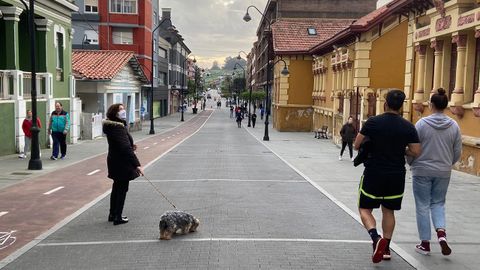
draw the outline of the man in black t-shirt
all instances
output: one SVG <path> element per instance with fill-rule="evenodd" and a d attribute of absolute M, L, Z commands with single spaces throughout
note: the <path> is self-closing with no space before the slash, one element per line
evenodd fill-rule
<path fill-rule="evenodd" d="M 415 157 L 420 155 L 421 149 L 417 132 L 413 124 L 402 118 L 401 111 L 406 94 L 399 90 L 392 90 L 386 95 L 385 113 L 371 118 L 365 123 L 355 141 L 355 149 L 358 150 L 365 137 L 369 137 L 368 157 L 364 163 L 365 169 L 359 185 L 359 211 L 363 223 L 373 241 L 373 249 L 372 262 L 377 263 L 384 259 L 389 261 L 390 257 L 389 245 L 395 225 L 394 210 L 400 210 L 405 186 L 405 155 Z M 383 238 L 379 235 L 376 229 L 376 221 L 372 213 L 373 209 L 382 206 L 382 220 Z"/>

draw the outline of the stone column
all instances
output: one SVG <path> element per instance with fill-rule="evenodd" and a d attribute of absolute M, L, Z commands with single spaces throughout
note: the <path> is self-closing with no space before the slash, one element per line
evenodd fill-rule
<path fill-rule="evenodd" d="M 337 70 L 336 66 L 332 66 L 333 73 L 332 80 L 332 93 L 334 93 L 337 89 Z"/>
<path fill-rule="evenodd" d="M 19 31 L 18 26 L 19 28 L 20 15 L 23 11 L 23 9 L 17 7 L 5 6 L 0 6 L 0 10 L 3 15 L 3 19 L 5 22 L 5 29 L 4 38 L 0 38 L 0 42 L 4 44 L 2 47 L 6 49 L 5 56 L 5 69 L 10 70 L 19 70 Z"/>
<path fill-rule="evenodd" d="M 36 43 L 37 47 L 36 51 L 37 53 L 36 58 L 36 62 L 37 72 L 47 72 L 47 65 L 48 53 L 55 53 L 47 51 L 47 36 L 53 21 L 46 19 L 35 19 L 36 31 Z"/>
<path fill-rule="evenodd" d="M 457 43 L 457 61 L 456 66 L 455 89 L 451 95 L 450 108 L 453 114 L 457 115 L 458 117 L 462 117 L 464 113 L 464 110 L 462 106 L 464 102 L 464 79 L 465 71 L 466 53 L 467 35 L 458 35 L 458 34 L 452 37 L 452 43 Z"/>
<path fill-rule="evenodd" d="M 431 41 L 431 46 L 434 50 L 434 56 L 435 62 L 434 66 L 433 85 L 430 97 L 438 88 L 442 87 L 441 82 L 442 75 L 443 57 L 443 40 L 438 40 L 436 39 Z"/>
<path fill-rule="evenodd" d="M 480 117 L 480 84 L 474 95 L 474 100 L 472 106 L 473 111 L 475 116 L 478 117 Z M 480 38 L 480 29 L 477 29 L 475 33 L 475 36 L 477 39 Z M 473 76 L 479 76 L 480 78 L 480 74 L 476 74 Z"/>
<path fill-rule="evenodd" d="M 414 97 L 412 102 L 415 110 L 421 113 L 423 113 L 424 108 L 423 105 L 424 98 L 425 76 L 425 67 L 426 49 L 427 49 L 426 45 L 417 45 L 415 48 L 418 58 L 417 83 L 417 89 L 414 94 Z"/>

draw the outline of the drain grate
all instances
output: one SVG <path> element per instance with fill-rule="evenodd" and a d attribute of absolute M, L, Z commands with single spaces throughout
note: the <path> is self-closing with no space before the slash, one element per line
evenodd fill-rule
<path fill-rule="evenodd" d="M 30 175 L 33 173 L 23 172 L 15 172 L 11 173 L 11 175 Z"/>

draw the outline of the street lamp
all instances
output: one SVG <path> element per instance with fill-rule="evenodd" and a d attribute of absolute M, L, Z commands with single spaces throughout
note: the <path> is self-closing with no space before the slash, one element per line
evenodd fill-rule
<path fill-rule="evenodd" d="M 161 23 L 152 30 L 152 46 L 151 55 L 152 59 L 151 68 L 151 85 L 150 104 L 150 108 L 149 112 L 150 116 L 150 129 L 149 134 L 151 135 L 155 134 L 154 126 L 153 107 L 154 97 L 153 99 L 154 93 L 154 49 L 155 51 L 154 44 L 154 38 L 155 32 L 161 25 L 167 21 L 170 21 L 170 26 L 166 29 L 171 32 L 175 30 L 172 26 L 172 23 L 170 18 L 165 18 Z M 32 1 L 34 0 L 29 0 Z"/>
<path fill-rule="evenodd" d="M 234 69 L 235 71 L 237 68 L 237 66 L 241 68 L 243 71 L 243 79 L 245 82 L 245 86 L 246 84 L 246 79 L 245 72 L 246 74 L 245 68 L 243 68 L 240 64 L 236 63 L 235 62 Z M 252 126 L 251 125 L 250 111 L 251 97 L 251 90 L 250 92 L 249 99 L 249 103 L 248 120 L 248 127 Z"/>
<path fill-rule="evenodd" d="M 263 140 L 265 141 L 269 141 L 268 126 L 269 122 L 268 121 L 269 110 L 268 106 L 269 102 L 269 96 L 270 76 L 270 72 L 271 68 L 270 61 L 270 34 L 268 34 L 267 39 L 267 77 L 265 91 L 266 95 L 265 100 L 265 113 L 266 111 L 265 118 L 265 130 Z M 270 20 L 255 6 L 251 5 L 247 7 L 246 13 L 243 18 L 244 22 L 248 22 L 252 19 L 248 12 L 250 8 L 253 8 L 259 12 L 268 24 L 270 30 L 272 24 Z"/>
<path fill-rule="evenodd" d="M 186 77 L 186 74 L 184 78 L 182 78 L 181 91 L 181 103 L 182 108 L 181 113 L 181 122 L 184 122 L 184 110 L 183 106 L 184 96 L 184 85 L 187 75 Z M 183 62 L 182 67 L 185 75 L 185 64 L 188 59 L 189 61 L 188 55 Z M 196 59 L 194 55 L 193 63 L 196 63 Z M 188 83 L 187 86 L 188 88 Z"/>
<path fill-rule="evenodd" d="M 42 170 L 42 163 L 40 157 L 39 140 L 38 136 L 40 131 L 39 127 L 37 125 L 37 103 L 36 80 L 36 55 L 35 46 L 36 48 L 34 21 L 34 0 L 29 0 L 29 4 L 28 7 L 24 0 L 20 0 L 25 7 L 28 13 L 28 30 L 30 38 L 30 51 L 31 73 L 31 92 L 32 114 L 32 124 L 31 131 L 32 135 L 31 146 L 31 157 L 29 161 L 28 168 L 30 170 Z M 0 11 L 0 18 L 4 16 Z"/>

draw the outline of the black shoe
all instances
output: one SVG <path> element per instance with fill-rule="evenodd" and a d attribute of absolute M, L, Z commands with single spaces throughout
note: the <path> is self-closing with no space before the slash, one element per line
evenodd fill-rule
<path fill-rule="evenodd" d="M 128 218 L 125 218 L 124 217 L 120 218 L 118 220 L 118 218 L 113 220 L 113 225 L 119 225 L 124 224 L 129 222 Z"/>
<path fill-rule="evenodd" d="M 114 221 L 114 217 L 111 213 L 108 217 L 108 222 L 113 222 Z M 122 216 L 122 219 L 124 219 L 128 220 L 127 216 Z"/>

